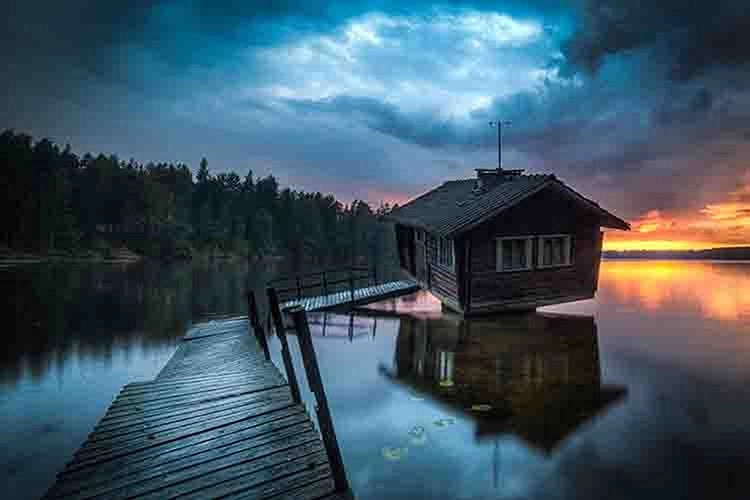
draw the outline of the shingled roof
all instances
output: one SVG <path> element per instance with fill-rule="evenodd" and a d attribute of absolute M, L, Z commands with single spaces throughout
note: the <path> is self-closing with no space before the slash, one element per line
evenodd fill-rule
<path fill-rule="evenodd" d="M 549 186 L 556 186 L 592 209 L 600 213 L 602 226 L 617 229 L 630 230 L 629 224 L 602 208 L 595 202 L 584 197 L 560 181 L 553 175 L 518 175 L 478 192 L 474 191 L 476 179 L 451 180 L 393 210 L 389 215 L 390 219 L 403 224 L 422 228 L 443 237 L 453 237 L 472 228 L 532 195 Z"/>

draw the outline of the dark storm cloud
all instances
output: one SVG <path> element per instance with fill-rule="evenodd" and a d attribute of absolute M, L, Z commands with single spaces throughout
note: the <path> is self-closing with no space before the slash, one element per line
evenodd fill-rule
<path fill-rule="evenodd" d="M 0 26 L 5 91 L 0 97 L 0 124 L 51 137 L 82 150 L 109 151 L 146 160 L 182 160 L 193 164 L 206 154 L 218 170 L 262 164 L 290 179 L 300 179 L 316 188 L 371 185 L 413 194 L 446 176 L 462 175 L 485 162 L 494 162 L 495 136 L 486 121 L 502 118 L 514 122 L 503 133 L 507 162 L 539 171 L 553 171 L 627 217 L 653 208 L 668 209 L 699 205 L 724 193 L 736 191 L 743 155 L 749 152 L 748 45 L 740 42 L 750 26 L 750 13 L 740 1 L 653 2 L 636 6 L 625 0 L 502 2 L 491 1 L 405 2 L 392 0 L 223 2 L 199 0 L 100 2 L 81 0 L 61 2 L 31 0 L 6 7 Z"/>
<path fill-rule="evenodd" d="M 665 62 L 666 75 L 675 80 L 687 80 L 701 75 L 716 67 L 738 67 L 750 61 L 750 48 L 744 41 L 750 27 L 750 13 L 744 0 L 695 1 L 669 0 L 641 3 L 637 5 L 627 0 L 587 0 L 575 34 L 566 44 L 566 52 L 572 64 L 578 64 L 591 71 L 598 69 L 607 56 L 637 49 L 650 48 Z"/>
<path fill-rule="evenodd" d="M 300 112 L 318 112 L 329 113 L 360 121 L 372 130 L 409 142 L 429 148 L 460 146 L 469 147 L 468 137 L 462 137 L 461 130 L 449 120 L 445 120 L 431 113 L 404 113 L 396 106 L 374 98 L 349 96 L 345 95 L 323 100 L 289 100 L 285 102 Z"/>
<path fill-rule="evenodd" d="M 374 130 L 429 148 L 494 149 L 491 132 L 486 129 L 486 121 L 500 117 L 514 122 L 505 132 L 505 146 L 522 154 L 538 168 L 556 170 L 598 192 L 628 189 L 628 197 L 616 206 L 631 216 L 649 207 L 665 210 L 696 208 L 731 191 L 736 180 L 745 172 L 750 110 L 747 83 L 750 46 L 742 42 L 750 29 L 750 12 L 742 1 L 696 2 L 669 1 L 644 4 L 634 8 L 632 2 L 609 0 L 589 1 L 578 15 L 572 35 L 561 46 L 567 59 L 559 62 L 559 75 L 538 88 L 495 99 L 492 105 L 472 113 L 473 123 L 442 117 L 437 113 L 410 111 L 374 98 L 344 95 L 318 102 L 304 102 L 302 107 L 355 118 Z"/>

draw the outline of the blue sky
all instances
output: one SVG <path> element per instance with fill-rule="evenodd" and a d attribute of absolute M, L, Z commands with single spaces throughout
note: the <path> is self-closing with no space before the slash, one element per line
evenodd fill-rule
<path fill-rule="evenodd" d="M 495 133 L 486 122 L 499 118 L 513 122 L 506 130 L 505 165 L 536 172 L 552 172 L 622 216 L 636 220 L 678 225 L 683 232 L 700 231 L 700 238 L 738 243 L 748 238 L 744 220 L 750 176 L 745 160 L 748 140 L 747 62 L 750 51 L 740 41 L 750 24 L 750 15 L 739 0 L 685 3 L 673 0 L 638 7 L 623 0 L 468 2 L 375 1 L 327 2 L 210 2 L 201 0 L 137 1 L 117 5 L 81 0 L 62 2 L 31 0 L 10 5 L 4 20 L 0 61 L 8 71 L 0 108 L 1 125 L 71 144 L 76 151 L 110 152 L 144 161 L 184 161 L 194 167 L 204 155 L 214 171 L 273 172 L 282 184 L 334 193 L 343 200 L 400 201 L 415 195 L 446 179 L 471 175 L 473 168 L 495 166 Z M 715 235 L 707 223 L 699 227 L 689 222 L 708 217 L 707 207 L 737 203 L 736 217 Z"/>

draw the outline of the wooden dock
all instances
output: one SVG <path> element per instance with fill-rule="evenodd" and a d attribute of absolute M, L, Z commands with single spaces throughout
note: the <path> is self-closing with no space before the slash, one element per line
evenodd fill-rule
<path fill-rule="evenodd" d="M 307 312 L 322 311 L 346 307 L 355 307 L 419 291 L 420 287 L 414 280 L 398 280 L 376 285 L 347 290 L 325 295 L 320 295 L 288 300 L 281 305 L 282 310 L 297 305 L 304 308 Z"/>
<path fill-rule="evenodd" d="M 325 435 L 321 438 L 304 407 L 290 390 L 290 386 L 249 331 L 248 319 L 208 322 L 192 328 L 182 341 L 174 355 L 154 380 L 128 384 L 120 392 L 104 416 L 47 493 L 45 498 L 85 499 L 92 498 L 179 498 L 286 499 L 346 498 L 348 494 L 337 495 L 336 467 L 343 471 L 343 464 L 333 464 Z"/>
<path fill-rule="evenodd" d="M 268 287 L 269 308 L 280 344 L 286 379 L 272 362 L 254 294 L 248 291 L 248 317 L 205 322 L 190 329 L 173 355 L 154 380 L 127 384 L 44 497 L 49 499 L 134 498 L 152 499 L 181 498 L 272 499 L 335 499 L 352 498 L 309 331 L 306 313 L 360 305 L 413 292 L 420 288 L 414 281 L 395 281 L 378 284 L 373 272 L 373 285 L 354 288 L 360 269 L 347 268 L 345 279 L 323 272 L 313 273 L 318 281 L 312 284 L 297 276 L 294 288 L 279 291 L 296 293 L 280 305 L 275 287 Z M 303 405 L 286 334 L 294 330 L 298 339 L 308 384 L 315 397 L 319 433 Z M 325 294 L 305 297 L 302 292 L 318 286 Z M 337 290 L 336 285 L 347 283 L 347 290 Z"/>
<path fill-rule="evenodd" d="M 417 282 L 411 279 L 380 282 L 375 269 L 361 266 L 346 266 L 302 274 L 283 276 L 268 283 L 267 291 L 270 311 L 277 309 L 281 311 L 298 305 L 308 312 L 347 309 L 415 292 L 421 288 Z"/>

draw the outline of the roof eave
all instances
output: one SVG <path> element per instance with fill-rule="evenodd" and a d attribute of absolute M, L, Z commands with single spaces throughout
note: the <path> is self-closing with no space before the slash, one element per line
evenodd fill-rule
<path fill-rule="evenodd" d="M 434 232 L 434 229 L 427 225 L 415 220 L 411 218 L 401 217 L 394 215 L 388 214 L 383 217 L 384 220 L 391 222 L 400 224 L 406 226 L 418 228 Z"/>
<path fill-rule="evenodd" d="M 623 220 L 617 217 L 610 213 L 606 213 L 608 214 L 603 218 L 601 222 L 601 226 L 607 228 L 628 231 L 632 230 L 630 224 Z"/>

